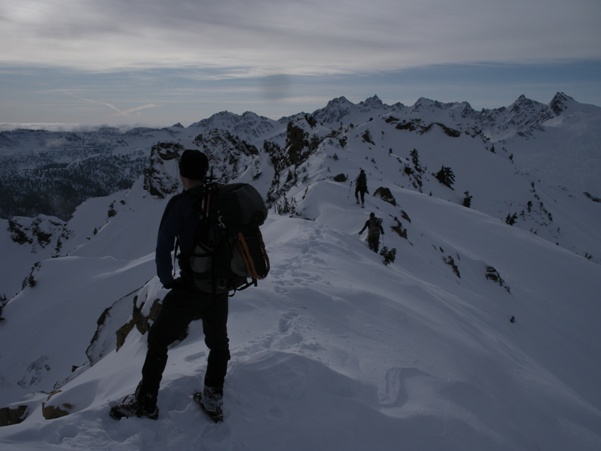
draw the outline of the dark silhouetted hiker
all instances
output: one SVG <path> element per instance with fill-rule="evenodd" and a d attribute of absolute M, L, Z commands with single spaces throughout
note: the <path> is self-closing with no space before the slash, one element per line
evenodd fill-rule
<path fill-rule="evenodd" d="M 382 225 L 382 219 L 376 217 L 372 211 L 369 218 L 366 222 L 364 226 L 359 233 L 360 236 L 366 228 L 368 231 L 368 235 L 367 239 L 368 243 L 370 249 L 377 253 L 379 249 L 380 239 L 380 235 L 384 235 L 384 231 Z"/>
<path fill-rule="evenodd" d="M 202 319 L 205 342 L 209 350 L 202 400 L 204 409 L 219 415 L 222 409 L 223 386 L 230 354 L 227 325 L 228 315 L 228 291 L 202 291 L 197 288 L 192 277 L 191 269 L 185 258 L 179 257 L 181 276 L 174 279 L 171 255 L 177 241 L 184 257 L 193 253 L 196 241 L 198 216 L 190 190 L 204 183 L 208 167 L 208 160 L 205 154 L 197 150 L 185 150 L 178 164 L 184 191 L 172 197 L 165 208 L 159 228 L 155 257 L 158 277 L 165 288 L 170 289 L 163 301 L 159 315 L 148 333 L 148 346 L 141 379 L 134 395 L 129 395 L 122 403 L 111 408 L 110 415 L 116 419 L 133 416 L 157 419 L 159 414 L 157 399 L 160 384 L 167 361 L 169 346 L 183 336 L 191 320 Z"/>
<path fill-rule="evenodd" d="M 363 208 L 364 206 L 364 199 L 365 193 L 368 193 L 367 183 L 365 171 L 361 169 L 360 173 L 355 181 L 355 195 L 357 205 L 360 201 Z"/>

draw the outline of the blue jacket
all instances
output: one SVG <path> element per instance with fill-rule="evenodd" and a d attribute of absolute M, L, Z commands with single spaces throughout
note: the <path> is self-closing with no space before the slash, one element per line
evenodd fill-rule
<path fill-rule="evenodd" d="M 187 190 L 172 197 L 169 201 L 165 209 L 160 223 L 157 240 L 155 259 L 157 270 L 157 274 L 161 282 L 165 286 L 169 285 L 174 281 L 172 253 L 174 249 L 176 240 L 178 240 L 182 255 L 189 255 L 193 252 L 195 245 L 195 238 L 198 221 L 198 214 L 194 207 L 193 203 L 192 196 Z M 185 278 L 187 270 L 186 264 L 181 264 L 186 259 L 181 259 L 180 263 L 181 275 Z"/>

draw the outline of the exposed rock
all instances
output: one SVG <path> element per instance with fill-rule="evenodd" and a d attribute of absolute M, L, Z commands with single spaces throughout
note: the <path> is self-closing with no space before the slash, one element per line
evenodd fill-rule
<path fill-rule="evenodd" d="M 0 427 L 4 426 L 17 424 L 22 422 L 27 416 L 28 412 L 28 407 L 25 405 L 20 405 L 15 407 L 8 407 L 0 408 Z"/>
<path fill-rule="evenodd" d="M 378 187 L 374 193 L 374 196 L 378 197 L 387 202 L 395 206 L 397 205 L 396 201 L 389 188 L 383 187 Z"/>
<path fill-rule="evenodd" d="M 8 228 L 12 240 L 20 245 L 28 244 L 32 245 L 32 251 L 36 252 L 36 247 L 45 248 L 53 243 L 57 253 L 60 249 L 62 240 L 68 238 L 71 233 L 66 227 L 66 223 L 58 218 L 39 214 L 35 218 L 17 217 L 11 218 L 8 223 Z"/>
<path fill-rule="evenodd" d="M 69 411 L 73 406 L 70 404 L 63 404 L 64 409 L 59 406 L 46 405 L 44 402 L 42 409 L 42 414 L 46 420 L 54 419 L 69 415 Z"/>
<path fill-rule="evenodd" d="M 136 300 L 137 302 L 137 296 L 134 300 L 134 307 L 132 317 L 128 322 L 116 331 L 117 340 L 116 349 L 118 351 L 124 343 L 128 335 L 134 327 L 143 335 L 149 330 L 151 323 L 156 319 L 161 308 L 161 299 L 156 299 L 154 300 L 148 316 L 144 316 L 142 312 L 142 307 L 137 307 Z"/>
<path fill-rule="evenodd" d="M 60 404 L 60 400 L 58 405 L 54 405 L 49 402 L 53 397 L 61 392 L 59 389 L 50 393 L 46 401 L 42 403 L 42 413 L 43 417 L 47 420 L 59 418 L 70 414 L 70 411 L 72 411 L 74 406 L 69 403 L 64 403 Z"/>
<path fill-rule="evenodd" d="M 180 182 L 177 162 L 184 149 L 182 145 L 177 143 L 158 143 L 151 148 L 150 165 L 144 169 L 144 189 L 154 196 L 165 198 L 170 195 L 176 193 L 180 188 Z"/>

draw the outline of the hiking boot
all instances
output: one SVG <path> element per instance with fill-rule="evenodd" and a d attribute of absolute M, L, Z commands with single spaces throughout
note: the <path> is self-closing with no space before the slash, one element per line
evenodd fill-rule
<path fill-rule="evenodd" d="M 127 395 L 121 403 L 111 408 L 110 412 L 110 416 L 115 419 L 120 420 L 121 418 L 138 417 L 145 417 L 154 420 L 158 419 L 159 414 L 159 410 L 155 403 L 148 401 L 144 403 L 137 402 L 135 395 Z"/>
<path fill-rule="evenodd" d="M 205 386 L 202 393 L 201 402 L 202 406 L 207 412 L 215 414 L 221 414 L 223 407 L 223 390 L 213 387 Z"/>

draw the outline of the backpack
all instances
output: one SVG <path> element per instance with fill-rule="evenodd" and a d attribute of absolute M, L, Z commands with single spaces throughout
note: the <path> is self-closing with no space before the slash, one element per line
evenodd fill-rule
<path fill-rule="evenodd" d="M 369 219 L 368 232 L 369 235 L 375 236 L 379 236 L 381 232 L 381 228 L 382 220 L 381 218 L 374 217 Z"/>
<path fill-rule="evenodd" d="M 366 174 L 363 172 L 361 172 L 357 178 L 356 181 L 356 186 L 359 188 L 365 188 L 367 187 Z"/>
<path fill-rule="evenodd" d="M 266 277 L 270 269 L 269 259 L 265 247 L 260 228 L 267 216 L 267 209 L 262 197 L 253 186 L 245 183 L 238 183 L 223 185 L 216 183 L 210 183 L 190 189 L 199 218 L 196 235 L 196 245 L 188 261 L 196 287 L 201 291 L 219 293 L 240 290 L 257 285 L 257 281 Z"/>

